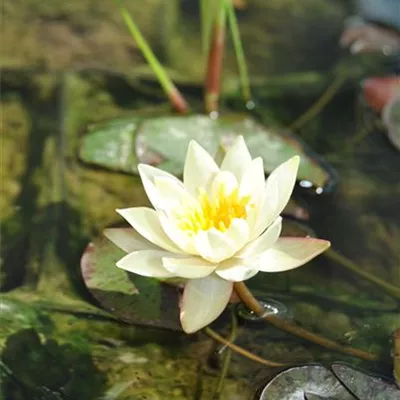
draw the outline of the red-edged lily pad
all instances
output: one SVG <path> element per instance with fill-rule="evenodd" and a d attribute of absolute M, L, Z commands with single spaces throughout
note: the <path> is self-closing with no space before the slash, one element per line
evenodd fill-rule
<path fill-rule="evenodd" d="M 179 318 L 179 288 L 152 278 L 144 277 L 127 272 L 115 266 L 116 262 L 126 254 L 103 236 L 88 244 L 81 258 L 81 269 L 86 286 L 92 294 L 104 308 L 122 320 L 129 323 L 177 330 L 181 330 Z"/>

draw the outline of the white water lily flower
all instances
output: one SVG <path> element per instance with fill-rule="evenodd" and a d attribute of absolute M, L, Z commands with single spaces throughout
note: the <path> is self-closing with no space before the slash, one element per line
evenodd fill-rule
<path fill-rule="evenodd" d="M 233 287 L 233 283 L 251 278 L 259 272 L 281 272 L 301 266 L 331 246 L 328 241 L 310 238 L 280 238 L 282 219 L 280 215 L 290 197 L 295 183 L 300 157 L 295 156 L 275 169 L 265 182 L 262 158 L 252 159 L 242 136 L 238 138 L 226 154 L 220 167 L 204 149 L 194 141 L 189 144 L 184 169 L 183 182 L 166 172 L 148 165 L 139 165 L 139 171 L 146 192 L 154 208 L 138 207 L 117 210 L 134 229 L 106 229 L 105 235 L 128 254 L 116 263 L 119 268 L 144 276 L 160 278 L 179 277 L 187 279 L 182 299 L 180 316 L 183 330 L 188 333 L 194 332 L 209 324 L 222 313 L 229 301 Z"/>

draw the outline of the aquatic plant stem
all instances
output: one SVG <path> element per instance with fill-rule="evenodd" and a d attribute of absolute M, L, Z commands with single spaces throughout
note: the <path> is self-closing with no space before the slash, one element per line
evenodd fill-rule
<path fill-rule="evenodd" d="M 254 354 L 235 344 L 224 338 L 207 326 L 205 329 L 204 327 L 204 332 L 213 339 L 225 345 L 230 348 L 237 353 L 251 360 L 262 364 L 271 367 L 282 367 L 290 365 L 288 364 L 284 364 L 267 360 Z"/>
<path fill-rule="evenodd" d="M 243 303 L 252 311 L 275 327 L 291 334 L 319 345 L 326 348 L 366 360 L 377 360 L 377 355 L 358 349 L 341 345 L 331 340 L 318 335 L 296 325 L 288 321 L 273 315 L 265 315 L 265 309 L 258 301 L 247 287 L 244 282 L 237 282 L 233 285 L 236 292 Z"/>
<path fill-rule="evenodd" d="M 298 130 L 313 118 L 317 116 L 329 102 L 334 96 L 347 79 L 347 75 L 344 73 L 340 73 L 326 90 L 317 100 L 316 102 L 312 104 L 310 108 L 293 122 L 293 123 L 288 126 L 288 129 L 293 130 Z"/>
<path fill-rule="evenodd" d="M 216 112 L 218 111 L 218 106 L 220 93 L 220 89 L 225 40 L 226 11 L 225 2 L 226 0 L 219 0 L 218 6 L 215 9 L 214 23 L 212 29 L 212 34 L 211 43 L 208 56 L 205 83 L 204 87 L 205 89 L 205 109 L 207 113 Z"/>
<path fill-rule="evenodd" d="M 210 43 L 210 35 L 211 29 L 214 10 L 215 2 L 212 0 L 200 0 L 201 29 L 202 43 L 202 49 L 205 56 L 208 52 Z"/>
<path fill-rule="evenodd" d="M 189 106 L 181 93 L 169 77 L 164 68 L 158 60 L 128 12 L 123 6 L 121 0 L 115 0 L 119 7 L 121 14 L 128 29 L 138 46 L 146 60 L 154 72 L 164 91 L 165 92 L 174 108 L 180 113 L 185 113 L 189 111 Z"/>
<path fill-rule="evenodd" d="M 221 371 L 213 397 L 213 399 L 217 400 L 221 398 L 222 393 L 225 380 L 228 373 L 232 355 L 232 349 L 228 347 L 228 349 L 221 348 L 220 352 L 224 351 Z M 231 307 L 231 331 L 229 336 L 228 341 L 232 343 L 236 340 L 238 328 L 237 316 L 233 307 Z"/>
<path fill-rule="evenodd" d="M 250 83 L 247 66 L 242 43 L 238 26 L 234 7 L 233 2 L 230 0 L 226 1 L 227 13 L 228 21 L 233 42 L 237 61 L 239 72 L 239 76 L 241 84 L 242 92 L 244 100 L 247 102 L 251 100 L 251 96 Z"/>
<path fill-rule="evenodd" d="M 334 261 L 356 274 L 373 283 L 383 290 L 388 294 L 396 298 L 396 299 L 400 299 L 400 288 L 377 277 L 356 264 L 351 260 L 337 252 L 333 249 L 328 249 L 323 255 Z"/>

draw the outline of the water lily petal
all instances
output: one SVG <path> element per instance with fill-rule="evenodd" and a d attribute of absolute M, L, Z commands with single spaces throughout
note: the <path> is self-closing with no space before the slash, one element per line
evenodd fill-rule
<path fill-rule="evenodd" d="M 236 177 L 239 182 L 240 182 L 246 170 L 251 164 L 252 158 L 248 149 L 245 143 L 243 136 L 238 136 L 232 146 L 228 150 L 221 164 L 221 170 L 228 171 L 232 172 Z"/>
<path fill-rule="evenodd" d="M 300 159 L 297 155 L 279 166 L 272 172 L 266 181 L 263 198 L 261 204 L 255 225 L 250 238 L 252 240 L 260 235 L 276 218 L 283 210 L 289 200 L 295 184 L 298 167 Z"/>
<path fill-rule="evenodd" d="M 238 182 L 234 174 L 228 171 L 219 171 L 214 177 L 211 184 L 211 194 L 214 199 L 218 199 L 221 194 L 225 196 L 229 196 L 235 189 L 238 189 Z"/>
<path fill-rule="evenodd" d="M 269 272 L 280 272 L 296 268 L 306 263 L 330 247 L 330 241 L 311 238 L 295 238 L 285 237 L 283 238 L 279 238 L 273 247 L 260 255 L 258 259 L 258 267 L 260 271 Z"/>
<path fill-rule="evenodd" d="M 170 253 L 164 251 L 146 250 L 141 251 L 136 251 L 128 254 L 116 263 L 117 267 L 142 276 L 160 278 L 166 278 L 176 276 L 164 268 L 162 261 L 162 257 L 166 256 Z"/>
<path fill-rule="evenodd" d="M 192 279 L 193 278 L 201 278 L 211 274 L 216 268 L 216 264 L 210 263 L 203 259 L 199 257 L 178 258 L 164 257 L 162 260 L 164 268 L 176 276 Z"/>
<path fill-rule="evenodd" d="M 300 161 L 300 156 L 295 156 L 290 159 L 284 163 L 279 166 L 271 173 L 266 182 L 266 192 L 268 195 L 268 187 L 270 184 L 274 185 L 274 180 L 278 187 L 278 201 L 277 208 L 275 211 L 277 217 L 280 214 L 286 206 L 291 196 L 296 180 L 297 173 Z"/>
<path fill-rule="evenodd" d="M 189 193 L 184 186 L 180 181 L 176 182 L 166 177 L 154 177 L 154 183 L 156 188 L 158 192 L 157 195 L 159 196 L 158 205 L 159 203 L 158 210 L 165 212 L 169 214 L 183 207 L 193 207 L 197 206 L 197 202 Z"/>
<path fill-rule="evenodd" d="M 119 209 L 116 210 L 121 216 L 125 218 L 130 225 L 141 235 L 151 242 L 162 248 L 172 252 L 182 253 L 182 252 L 165 233 L 161 226 L 157 213 L 155 210 L 145 207 L 133 207 L 135 208 Z"/>
<path fill-rule="evenodd" d="M 173 182 L 177 185 L 183 186 L 182 182 L 181 182 L 175 177 L 167 172 L 149 165 L 143 164 L 139 164 L 138 169 L 144 188 L 149 199 L 152 204 L 156 209 L 162 206 L 162 198 L 159 194 L 159 192 L 155 185 L 155 178 L 160 177 L 167 179 L 171 182 Z"/>
<path fill-rule="evenodd" d="M 248 244 L 240 251 L 236 255 L 237 257 L 246 258 L 251 258 L 259 256 L 262 253 L 266 251 L 273 246 L 278 239 L 282 229 L 282 219 L 279 215 L 275 220 L 260 236 Z"/>
<path fill-rule="evenodd" d="M 166 234 L 175 244 L 177 246 L 185 253 L 193 255 L 199 255 L 194 245 L 193 237 L 189 235 L 186 231 L 180 229 L 177 225 L 178 222 L 172 217 L 166 215 L 162 213 L 159 213 L 159 220 L 161 224 L 162 228 Z"/>
<path fill-rule="evenodd" d="M 239 191 L 241 197 L 247 196 L 251 196 L 253 203 L 256 202 L 257 207 L 263 195 L 263 189 L 265 185 L 265 177 L 263 164 L 263 160 L 260 156 L 252 160 L 249 166 L 246 170 L 240 182 L 240 186 Z"/>
<path fill-rule="evenodd" d="M 247 280 L 256 275 L 260 271 L 257 269 L 253 269 L 245 264 L 245 260 L 240 258 L 232 258 L 221 263 L 215 271 L 217 275 L 224 279 L 235 282 Z"/>
<path fill-rule="evenodd" d="M 232 240 L 227 237 L 224 233 L 214 228 L 212 228 L 206 231 L 202 231 L 198 232 L 194 239 L 194 244 L 197 251 L 200 256 L 205 259 L 213 263 L 217 263 L 225 259 L 229 258 L 235 253 L 234 248 L 234 244 Z"/>
<path fill-rule="evenodd" d="M 244 246 L 244 244 L 248 242 L 249 235 L 250 231 L 249 226 L 247 220 L 243 219 L 236 218 L 232 220 L 230 227 L 223 233 L 233 242 L 233 247 L 232 251 L 234 251 L 233 255 Z"/>
<path fill-rule="evenodd" d="M 213 274 L 206 277 L 197 279 L 192 279 L 188 281 L 185 287 L 180 307 L 180 317 L 183 330 L 187 333 L 192 333 L 198 331 L 212 322 L 223 312 L 227 305 L 232 292 L 233 283 L 220 278 Z"/>
<path fill-rule="evenodd" d="M 218 263 L 231 257 L 246 243 L 249 235 L 249 228 L 247 222 L 242 219 L 234 219 L 231 223 L 230 227 L 224 232 L 222 232 L 214 228 L 209 229 L 208 231 L 201 231 L 194 237 L 194 244 L 199 255 L 210 262 Z"/>
<path fill-rule="evenodd" d="M 218 172 L 219 168 L 212 156 L 195 141 L 191 141 L 189 144 L 185 162 L 183 178 L 185 187 L 193 196 L 197 197 L 199 188 L 203 188 L 207 191 L 214 174 Z"/>
<path fill-rule="evenodd" d="M 142 250 L 161 250 L 160 248 L 147 240 L 133 229 L 131 228 L 108 228 L 103 231 L 103 234 L 116 245 L 123 250 L 128 253 L 135 251 Z"/>

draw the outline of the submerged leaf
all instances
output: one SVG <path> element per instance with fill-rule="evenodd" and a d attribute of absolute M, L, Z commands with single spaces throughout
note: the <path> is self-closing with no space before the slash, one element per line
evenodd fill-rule
<path fill-rule="evenodd" d="M 354 397 L 344 388 L 331 371 L 320 365 L 310 365 L 291 368 L 279 374 L 268 383 L 262 392 L 260 400 L 305 400 L 305 393 L 310 393 L 321 396 L 323 398 L 331 398 L 343 400 L 354 400 Z"/>
<path fill-rule="evenodd" d="M 396 387 L 394 383 L 391 383 L 378 377 L 372 376 L 344 364 L 334 364 L 331 368 L 342 383 L 352 393 L 359 399 L 370 399 L 389 400 L 400 399 L 400 390 Z"/>
<path fill-rule="evenodd" d="M 119 318 L 130 323 L 181 330 L 178 311 L 179 293 L 177 288 L 152 278 L 148 278 L 133 274 L 116 267 L 115 264 L 125 253 L 106 238 L 101 238 L 88 245 L 81 259 L 82 274 L 86 285 L 90 291 L 103 307 Z"/>
<path fill-rule="evenodd" d="M 270 127 L 265 127 L 247 115 L 228 114 L 217 119 L 212 119 L 203 115 L 177 116 L 170 116 L 151 118 L 137 118 L 116 120 L 93 126 L 83 141 L 80 150 L 80 158 L 84 162 L 114 170 L 129 173 L 137 173 L 137 163 L 141 162 L 153 165 L 177 175 L 182 175 L 187 146 L 191 140 L 195 140 L 203 146 L 210 154 L 215 155 L 220 145 L 227 149 L 238 135 L 243 135 L 253 158 L 258 156 L 263 159 L 265 172 L 269 174 L 279 165 L 298 153 L 301 157 L 298 176 L 300 186 L 307 189 L 312 188 L 318 193 L 331 190 L 336 182 L 336 174 L 325 162 L 296 136 L 291 132 Z"/>
<path fill-rule="evenodd" d="M 369 399 L 392 400 L 400 398 L 400 390 L 396 388 L 394 384 L 346 365 L 337 363 L 332 365 L 331 370 L 320 365 L 308 365 L 290 368 L 282 372 L 276 376 L 266 385 L 261 394 L 260 400 L 365 400 Z"/>

